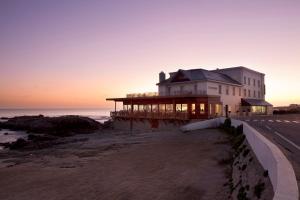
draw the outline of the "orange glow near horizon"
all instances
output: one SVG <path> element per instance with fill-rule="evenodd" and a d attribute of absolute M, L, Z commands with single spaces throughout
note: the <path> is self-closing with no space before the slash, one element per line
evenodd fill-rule
<path fill-rule="evenodd" d="M 109 1 L 104 1 L 85 3 L 81 1 L 60 2 L 50 1 L 38 4 L 30 0 L 25 2 L 0 2 L 0 13 L 4 16 L 0 18 L 0 71 L 0 108 L 112 108 L 114 103 L 104 100 L 110 97 L 124 97 L 127 93 L 157 91 L 158 72 L 163 71 L 167 73 L 180 69 L 200 68 L 211 69 L 240 66 L 244 66 L 266 74 L 266 100 L 276 106 L 288 105 L 292 103 L 300 103 L 299 82 L 300 70 L 300 1 L 242 1 L 236 2 L 215 0 L 184 3 L 176 0 L 171 4 L 159 1 L 123 1 L 116 5 Z"/>

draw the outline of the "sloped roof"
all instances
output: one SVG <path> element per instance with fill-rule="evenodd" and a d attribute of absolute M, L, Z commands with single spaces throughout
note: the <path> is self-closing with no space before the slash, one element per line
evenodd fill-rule
<path fill-rule="evenodd" d="M 215 81 L 227 83 L 232 84 L 241 85 L 241 83 L 233 79 L 227 75 L 213 71 L 209 71 L 204 69 L 196 69 L 184 70 L 180 69 L 176 72 L 170 73 L 170 78 L 166 79 L 166 80 L 159 83 L 158 84 L 172 83 L 174 79 L 178 73 L 183 73 L 186 78 L 190 80 L 188 81 L 201 81 L 199 80 L 206 81 Z"/>
<path fill-rule="evenodd" d="M 242 99 L 241 103 L 243 107 L 244 106 L 271 106 L 273 105 L 264 100 L 258 99 Z"/>

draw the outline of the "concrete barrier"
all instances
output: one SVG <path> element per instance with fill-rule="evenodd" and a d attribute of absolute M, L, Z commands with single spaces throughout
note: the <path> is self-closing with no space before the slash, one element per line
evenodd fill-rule
<path fill-rule="evenodd" d="M 278 147 L 267 139 L 261 134 L 252 127 L 245 122 L 232 119 L 232 126 L 237 126 L 243 123 L 243 130 L 248 142 L 253 150 L 257 158 L 265 170 L 268 170 L 270 179 L 273 187 L 274 193 L 273 200 L 299 200 L 299 194 L 296 177 L 293 169 L 291 164 Z M 190 131 L 200 129 L 217 127 L 219 124 L 224 122 L 225 117 L 219 118 L 188 124 L 180 128 L 183 131 Z"/>

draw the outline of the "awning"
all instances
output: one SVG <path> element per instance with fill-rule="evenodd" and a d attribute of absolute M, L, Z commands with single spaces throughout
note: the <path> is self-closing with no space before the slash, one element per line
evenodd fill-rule
<path fill-rule="evenodd" d="M 241 99 L 241 105 L 244 106 L 273 106 L 273 105 L 264 100 L 258 99 Z"/>

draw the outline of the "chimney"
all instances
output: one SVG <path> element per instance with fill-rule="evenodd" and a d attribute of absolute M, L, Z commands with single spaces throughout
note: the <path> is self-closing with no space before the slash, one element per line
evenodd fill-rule
<path fill-rule="evenodd" d="M 159 74 L 159 83 L 165 80 L 166 75 L 165 74 L 162 70 Z"/>

